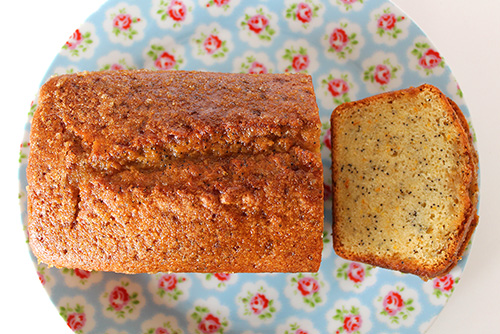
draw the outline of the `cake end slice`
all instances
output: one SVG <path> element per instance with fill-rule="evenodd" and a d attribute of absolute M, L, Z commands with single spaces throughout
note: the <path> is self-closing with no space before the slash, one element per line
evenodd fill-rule
<path fill-rule="evenodd" d="M 331 117 L 332 134 L 333 224 L 333 243 L 336 253 L 344 258 L 417 275 L 424 279 L 429 279 L 449 272 L 459 260 L 477 223 L 477 155 L 473 146 L 467 123 L 459 108 L 434 86 L 423 85 L 418 87 L 376 95 L 362 100 L 341 105 L 334 110 Z"/>

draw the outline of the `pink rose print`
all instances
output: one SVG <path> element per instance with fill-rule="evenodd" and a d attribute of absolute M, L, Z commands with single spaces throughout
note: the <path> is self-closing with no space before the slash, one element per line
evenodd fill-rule
<path fill-rule="evenodd" d="M 332 190 L 331 186 L 325 183 L 324 184 L 324 200 L 327 200 L 331 198 L 333 193 Z"/>
<path fill-rule="evenodd" d="M 258 314 L 262 313 L 263 310 L 267 308 L 269 304 L 269 300 L 267 299 L 265 295 L 258 293 L 254 295 L 250 301 L 250 306 L 253 313 L 258 315 Z"/>
<path fill-rule="evenodd" d="M 263 15 L 259 14 L 253 16 L 249 19 L 247 23 L 250 30 L 258 34 L 269 24 L 269 21 L 267 17 Z"/>
<path fill-rule="evenodd" d="M 42 285 L 45 285 L 46 283 L 46 281 L 44 275 L 40 274 L 42 273 L 37 272 L 38 276 L 39 279 Z"/>
<path fill-rule="evenodd" d="M 120 311 L 122 308 L 128 304 L 130 298 L 128 293 L 126 289 L 120 286 L 116 286 L 112 291 L 109 296 L 109 301 L 111 305 L 116 311 Z"/>
<path fill-rule="evenodd" d="M 433 284 L 434 289 L 438 289 L 442 291 L 443 292 L 449 292 L 453 289 L 454 281 L 452 275 L 448 274 L 448 275 L 438 278 L 434 279 Z"/>
<path fill-rule="evenodd" d="M 221 7 L 225 5 L 229 4 L 230 0 L 214 0 L 214 3 L 219 7 Z"/>
<path fill-rule="evenodd" d="M 166 291 L 171 291 L 175 289 L 177 284 L 177 277 L 173 274 L 164 274 L 160 279 L 158 283 L 159 288 L 160 288 Z"/>
<path fill-rule="evenodd" d="M 166 51 L 162 52 L 164 53 L 161 53 L 155 62 L 155 67 L 162 70 L 168 70 L 172 69 L 176 65 L 176 61 L 175 56 L 171 54 Z"/>
<path fill-rule="evenodd" d="M 122 65 L 118 64 L 112 64 L 110 68 L 110 70 L 122 70 L 125 68 Z"/>
<path fill-rule="evenodd" d="M 220 329 L 221 325 L 219 318 L 210 313 L 209 312 L 202 320 L 198 325 L 198 329 L 203 333 L 206 334 L 210 334 L 215 333 Z"/>
<path fill-rule="evenodd" d="M 72 313 L 68 315 L 67 322 L 68 327 L 72 330 L 75 331 L 81 330 L 85 325 L 86 321 L 86 317 L 84 313 Z"/>
<path fill-rule="evenodd" d="M 76 268 L 78 269 L 74 269 L 74 271 L 75 275 L 81 279 L 87 279 L 91 276 L 91 272 L 89 271 L 84 270 L 80 269 Z"/>
<path fill-rule="evenodd" d="M 329 127 L 325 133 L 325 135 L 323 141 L 326 147 L 331 150 L 332 145 L 331 144 L 331 130 Z M 331 192 L 331 189 L 330 190 Z"/>
<path fill-rule="evenodd" d="M 365 272 L 364 268 L 361 264 L 354 262 L 349 263 L 348 274 L 349 279 L 355 283 L 359 283 L 363 281 L 365 277 Z"/>
<path fill-rule="evenodd" d="M 231 275 L 232 274 L 226 273 L 215 273 L 214 276 L 220 281 L 228 281 L 230 279 Z"/>
<path fill-rule="evenodd" d="M 383 302 L 383 306 L 385 310 L 390 316 L 394 316 L 403 308 L 404 304 L 403 300 L 401 296 L 398 292 L 392 291 L 391 291 L 384 297 Z"/>
<path fill-rule="evenodd" d="M 320 286 L 317 280 L 311 277 L 302 277 L 298 282 L 298 289 L 301 293 L 303 296 L 307 296 L 316 292 L 320 290 Z"/>
<path fill-rule="evenodd" d="M 343 3 L 348 5 L 351 4 L 352 4 L 358 1 L 359 0 L 339 0 Z"/>
<path fill-rule="evenodd" d="M 332 95 L 334 97 L 340 96 L 348 92 L 349 90 L 349 86 L 347 82 L 345 80 L 341 79 L 335 79 L 328 82 L 328 90 Z"/>
<path fill-rule="evenodd" d="M 66 46 L 71 50 L 75 49 L 82 41 L 82 35 L 78 28 L 75 31 L 70 37 L 66 43 Z"/>
<path fill-rule="evenodd" d="M 264 64 L 254 61 L 251 65 L 249 71 L 250 74 L 259 74 L 268 73 L 267 69 Z"/>
<path fill-rule="evenodd" d="M 170 4 L 167 9 L 169 16 L 175 21 L 182 21 L 186 18 L 187 9 L 185 5 L 182 1 L 178 0 L 173 0 Z"/>
<path fill-rule="evenodd" d="M 309 65 L 309 57 L 306 55 L 302 55 L 298 54 L 293 57 L 292 64 L 293 69 L 298 72 L 301 71 L 306 70 Z"/>
<path fill-rule="evenodd" d="M 439 65 L 442 60 L 441 56 L 440 55 L 437 51 L 430 49 L 428 49 L 419 60 L 419 65 L 426 69 L 431 69 Z"/>
<path fill-rule="evenodd" d="M 221 47 L 222 43 L 218 36 L 210 34 L 205 40 L 203 43 L 204 48 L 207 53 L 211 55 L 212 54 Z"/>
<path fill-rule="evenodd" d="M 162 327 L 158 327 L 155 331 L 154 334 L 169 334 L 168 330 Z"/>
<path fill-rule="evenodd" d="M 297 19 L 304 23 L 307 23 L 311 21 L 312 17 L 312 10 L 310 6 L 306 3 L 301 2 L 301 3 L 298 4 L 296 15 Z"/>
<path fill-rule="evenodd" d="M 395 15 L 396 14 L 390 13 L 383 13 L 378 20 L 377 25 L 378 27 L 383 29 L 386 30 L 392 30 L 395 26 L 397 19 Z"/>
<path fill-rule="evenodd" d="M 375 81 L 382 85 L 388 84 L 390 82 L 391 74 L 389 67 L 383 64 L 380 64 L 376 66 L 374 76 Z"/>
<path fill-rule="evenodd" d="M 302 329 L 297 329 L 294 334 L 309 334 L 308 332 Z"/>
<path fill-rule="evenodd" d="M 130 14 L 119 14 L 115 16 L 113 20 L 113 26 L 121 30 L 128 30 L 130 27 L 132 23 L 132 18 Z"/>
<path fill-rule="evenodd" d="M 335 28 L 330 36 L 329 41 L 330 45 L 334 50 L 338 52 L 342 51 L 349 41 L 349 39 L 344 29 L 339 28 Z"/>
<path fill-rule="evenodd" d="M 360 315 L 351 315 L 353 314 L 346 316 L 344 319 L 343 327 L 347 334 L 348 333 L 352 333 L 359 330 L 360 329 L 362 324 L 362 320 Z"/>

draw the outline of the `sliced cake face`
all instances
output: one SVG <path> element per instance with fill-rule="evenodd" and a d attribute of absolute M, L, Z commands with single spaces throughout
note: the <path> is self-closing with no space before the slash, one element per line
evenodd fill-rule
<path fill-rule="evenodd" d="M 416 274 L 425 277 L 443 270 L 454 262 L 461 245 L 468 220 L 473 209 L 469 192 L 474 169 L 468 137 L 447 98 L 434 87 L 428 85 L 402 91 L 384 94 L 338 107 L 332 115 L 332 142 L 334 193 L 334 247 L 339 255 L 352 259 Z"/>

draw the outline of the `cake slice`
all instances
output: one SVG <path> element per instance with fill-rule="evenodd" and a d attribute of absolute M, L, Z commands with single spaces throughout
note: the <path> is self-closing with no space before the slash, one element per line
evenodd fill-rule
<path fill-rule="evenodd" d="M 321 262 L 323 222 L 323 172 L 320 153 L 320 120 L 310 75 L 267 74 L 259 75 L 198 72 L 136 70 L 79 73 L 51 78 L 41 89 L 38 106 L 32 121 L 30 144 L 31 150 L 27 169 L 28 189 L 28 229 L 30 246 L 39 261 L 59 267 L 127 273 L 179 272 L 280 272 L 317 271 Z"/>
<path fill-rule="evenodd" d="M 333 245 L 337 254 L 347 259 L 414 274 L 426 279 L 442 275 L 452 269 L 462 255 L 477 223 L 477 157 L 467 123 L 459 108 L 434 86 L 423 85 L 418 87 L 373 96 L 359 101 L 342 104 L 334 110 L 331 117 L 332 133 L 333 219 Z"/>

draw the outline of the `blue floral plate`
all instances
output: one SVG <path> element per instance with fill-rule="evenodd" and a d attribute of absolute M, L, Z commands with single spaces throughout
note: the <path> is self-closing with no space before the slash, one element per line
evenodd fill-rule
<path fill-rule="evenodd" d="M 161 0 L 139 1 L 109 0 L 67 39 L 42 81 L 53 75 L 81 71 L 145 68 L 153 69 L 264 73 L 269 72 L 306 72 L 312 75 L 323 125 L 322 150 L 325 173 L 325 223 L 323 259 L 319 273 L 277 274 L 181 274 L 129 275 L 68 269 L 49 268 L 33 259 L 39 279 L 67 325 L 77 333 L 123 334 L 128 333 L 160 334 L 171 333 L 254 333 L 423 333 L 428 329 L 458 284 L 467 256 L 446 276 L 426 282 L 416 277 L 341 259 L 333 253 L 331 235 L 330 131 L 328 121 L 333 108 L 342 103 L 382 92 L 430 83 L 438 87 L 455 101 L 469 117 L 460 89 L 443 58 L 422 31 L 396 5 L 384 0 L 295 0 L 273 1 L 211 0 Z M 20 152 L 20 190 L 22 218 L 26 225 L 26 168 L 29 151 L 30 120 L 38 102 L 34 98 Z"/>

